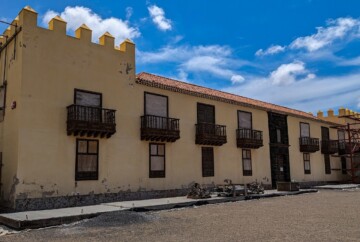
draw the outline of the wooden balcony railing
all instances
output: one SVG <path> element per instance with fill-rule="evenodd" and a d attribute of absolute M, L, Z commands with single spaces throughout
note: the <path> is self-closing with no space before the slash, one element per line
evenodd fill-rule
<path fill-rule="evenodd" d="M 226 130 L 226 126 L 208 123 L 198 123 L 200 124 L 196 124 L 196 137 L 195 144 L 208 145 L 221 146 L 227 142 Z"/>
<path fill-rule="evenodd" d="M 322 140 L 321 143 L 321 152 L 324 154 L 333 154 L 337 153 L 339 148 L 338 141 L 339 140 Z"/>
<path fill-rule="evenodd" d="M 180 138 L 179 119 L 170 118 L 151 115 L 145 115 L 141 117 L 141 140 L 159 141 L 164 142 L 174 142 Z"/>
<path fill-rule="evenodd" d="M 249 129 L 237 129 L 236 131 L 237 143 L 237 147 L 242 148 L 251 148 L 255 149 L 259 148 L 263 146 L 263 136 L 262 131 L 255 130 Z"/>
<path fill-rule="evenodd" d="M 303 137 L 301 137 L 299 138 L 300 142 L 300 152 L 311 152 L 309 153 L 315 152 L 320 150 L 319 139 L 317 138 Z"/>
<path fill-rule="evenodd" d="M 338 142 L 338 149 L 339 155 L 349 154 L 354 153 L 359 153 L 360 151 L 360 142 L 356 141 L 351 142 L 351 146 L 349 143 L 349 140 L 342 140 Z"/>
<path fill-rule="evenodd" d="M 100 136 L 101 138 L 105 137 L 109 138 L 116 132 L 115 113 L 116 111 L 111 109 L 107 109 L 96 107 L 77 105 L 74 104 L 67 107 L 67 135 L 76 135 L 92 137 L 96 137 Z"/>

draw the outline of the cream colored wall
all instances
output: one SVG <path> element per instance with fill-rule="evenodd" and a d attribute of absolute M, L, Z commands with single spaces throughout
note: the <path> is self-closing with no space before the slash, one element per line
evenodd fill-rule
<path fill-rule="evenodd" d="M 9 100 L 17 101 L 18 107 L 6 114 L 4 140 L 9 140 L 8 146 L 4 145 L 4 154 L 8 163 L 12 170 L 4 176 L 3 181 L 7 181 L 6 190 L 11 185 L 8 181 L 16 170 L 17 154 L 18 160 L 16 194 L 18 198 L 28 198 L 112 192 L 186 188 L 191 182 L 198 182 L 203 184 L 222 183 L 224 179 L 232 179 L 234 183 L 243 183 L 257 180 L 266 184 L 271 184 L 268 123 L 267 113 L 262 111 L 140 85 L 135 83 L 135 45 L 125 41 L 119 48 L 123 51 L 113 49 L 113 39 L 105 35 L 105 47 L 90 42 L 89 30 L 84 28 L 80 29 L 81 39 L 65 35 L 65 22 L 57 19 L 50 24 L 52 30 L 36 27 L 37 14 L 24 10 L 20 15 L 20 21 L 23 25 L 21 55 L 24 64 L 17 79 L 22 81 L 14 88 Z M 66 135 L 66 106 L 73 104 L 75 88 L 103 93 L 103 108 L 116 109 L 117 132 L 109 139 L 99 139 L 99 179 L 95 181 L 75 181 L 75 169 L 76 137 Z M 166 178 L 149 178 L 149 142 L 140 140 L 140 116 L 143 115 L 144 91 L 166 95 L 169 99 L 169 116 L 180 119 L 180 139 L 173 143 L 166 143 Z M 201 166 L 201 145 L 195 145 L 195 130 L 197 102 L 215 105 L 216 123 L 227 126 L 227 143 L 219 147 L 214 147 L 215 169 L 215 176 L 203 178 Z M 253 128 L 263 131 L 264 147 L 252 150 L 253 177 L 242 177 L 242 160 L 241 149 L 236 148 L 237 110 L 252 112 Z M 298 143 L 300 119 L 289 117 L 291 174 L 293 179 L 306 181 L 319 180 L 336 180 L 335 174 L 325 177 L 324 162 L 315 163 L 322 158 L 319 151 L 311 156 L 312 175 L 308 177 L 303 174 L 303 166 L 302 155 L 299 151 Z M 311 134 L 320 137 L 320 123 L 311 122 Z M 128 65 L 133 68 L 127 73 Z M 22 90 L 16 96 L 16 90 Z"/>
<path fill-rule="evenodd" d="M 340 171 L 332 170 L 330 174 L 325 174 L 325 166 L 324 155 L 319 151 L 310 154 L 310 158 L 311 174 L 304 174 L 304 168 L 303 153 L 300 152 L 300 146 L 299 142 L 300 132 L 300 122 L 310 123 L 310 137 L 315 138 L 319 138 L 321 142 L 321 126 L 326 127 L 330 127 L 331 125 L 310 120 L 306 119 L 297 118 L 289 116 L 288 120 L 289 142 L 291 146 L 289 147 L 290 165 L 290 171 L 291 179 L 299 182 L 316 181 L 336 181 L 343 180 L 344 178 Z M 340 158 L 330 156 L 331 168 L 334 169 L 340 169 L 341 165 Z M 337 140 L 337 130 L 330 128 L 330 139 Z"/>
<path fill-rule="evenodd" d="M 12 102 L 19 100 L 21 86 L 22 70 L 22 62 L 23 58 L 21 40 L 24 32 L 20 32 L 16 38 L 16 45 L 14 40 L 7 46 L 7 50 L 3 50 L 1 54 L 0 61 L 1 85 L 3 85 L 4 62 L 6 57 L 5 76 L 5 80 L 7 81 L 6 102 L 4 119 L 0 124 L 1 141 L 0 150 L 2 153 L 2 161 L 3 163 L 1 175 L 1 198 L 5 203 L 7 205 L 11 206 L 16 193 L 16 186 L 19 182 L 17 178 L 18 158 L 18 154 L 19 150 L 18 143 L 19 129 L 18 131 L 19 117 L 19 112 L 21 108 L 18 105 L 16 109 L 11 109 Z M 11 25 L 4 33 L 4 35 L 11 37 L 15 32 L 15 27 Z M 22 19 L 17 19 L 11 23 L 15 25 L 16 24 L 21 25 Z M 14 52 L 15 45 L 16 47 Z"/>

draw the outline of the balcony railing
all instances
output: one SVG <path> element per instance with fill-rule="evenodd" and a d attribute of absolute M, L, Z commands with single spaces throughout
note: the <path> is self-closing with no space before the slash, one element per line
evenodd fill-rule
<path fill-rule="evenodd" d="M 338 149 L 339 155 L 349 154 L 354 153 L 359 153 L 360 151 L 360 142 L 356 141 L 351 143 L 351 145 L 350 145 L 348 140 L 341 140 L 340 142 L 339 140 Z"/>
<path fill-rule="evenodd" d="M 317 138 L 304 137 L 300 137 L 300 152 L 314 152 L 319 151 L 320 147 L 319 146 L 319 139 Z"/>
<path fill-rule="evenodd" d="M 180 138 L 179 123 L 179 119 L 170 118 L 151 115 L 141 116 L 141 140 L 159 141 L 164 142 L 174 142 Z"/>
<path fill-rule="evenodd" d="M 251 148 L 255 149 L 259 148 L 263 146 L 263 136 L 262 131 L 255 130 L 249 129 L 237 129 L 236 131 L 237 143 L 237 147 L 242 148 Z"/>
<path fill-rule="evenodd" d="M 195 144 L 208 145 L 221 146 L 227 142 L 226 130 L 226 126 L 208 123 L 198 123 L 200 124 L 196 124 L 196 137 Z"/>
<path fill-rule="evenodd" d="M 338 141 L 339 140 L 322 140 L 321 143 L 321 152 L 324 154 L 333 154 L 337 153 L 339 148 Z"/>
<path fill-rule="evenodd" d="M 96 137 L 100 136 L 101 138 L 105 137 L 110 138 L 116 131 L 115 114 L 115 110 L 107 109 L 96 107 L 77 105 L 74 104 L 67 107 L 67 135 L 76 135 L 92 137 Z"/>

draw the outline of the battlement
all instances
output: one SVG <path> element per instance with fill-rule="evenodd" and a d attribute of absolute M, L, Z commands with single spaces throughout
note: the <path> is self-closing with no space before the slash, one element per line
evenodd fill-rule
<path fill-rule="evenodd" d="M 5 44 L 15 33 L 15 32 L 20 30 L 25 29 L 30 32 L 36 28 L 44 29 L 37 25 L 38 18 L 38 14 L 35 10 L 28 6 L 26 6 L 20 11 L 18 16 L 13 20 L 7 29 L 3 32 L 3 36 L 0 36 L 0 46 Z M 135 44 L 131 40 L 127 39 L 122 42 L 119 46 L 115 46 L 115 39 L 109 32 L 105 32 L 102 36 L 99 37 L 99 41 L 98 45 L 103 46 L 107 49 L 112 49 L 121 53 L 128 52 L 135 55 Z M 48 24 L 48 29 L 58 35 L 68 36 L 66 30 L 67 22 L 59 16 L 56 16 L 50 20 Z M 92 43 L 92 31 L 89 27 L 83 24 L 75 31 L 75 38 L 85 43 Z"/>
<path fill-rule="evenodd" d="M 329 109 L 327 112 L 327 116 L 324 116 L 324 112 L 320 110 L 317 113 L 317 117 L 322 119 L 331 120 L 336 120 L 337 118 L 341 118 L 345 116 L 352 115 L 360 116 L 360 113 L 357 112 L 343 107 L 342 107 L 338 109 L 338 113 L 336 114 L 335 114 L 333 109 Z"/>

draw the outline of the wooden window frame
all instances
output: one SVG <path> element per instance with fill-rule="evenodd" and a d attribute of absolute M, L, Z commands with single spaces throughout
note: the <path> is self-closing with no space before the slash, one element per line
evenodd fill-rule
<path fill-rule="evenodd" d="M 201 152 L 202 158 L 201 156 L 202 160 L 202 177 L 214 177 L 215 175 L 215 166 L 214 155 L 214 151 L 213 147 L 201 147 L 202 154 Z M 204 165 L 205 161 L 204 152 L 206 150 L 211 150 L 212 154 L 212 171 L 209 172 L 204 169 Z"/>
<path fill-rule="evenodd" d="M 310 157 L 310 153 L 303 153 L 304 169 L 304 174 L 311 174 L 311 164 L 310 159 L 311 161 Z M 309 164 L 309 170 L 306 170 L 306 168 L 305 163 L 308 162 Z M 308 160 L 307 158 L 306 156 L 308 156 Z"/>
<path fill-rule="evenodd" d="M 324 154 L 324 160 L 325 170 L 325 174 L 331 174 L 331 159 L 329 154 Z"/>
<path fill-rule="evenodd" d="M 99 140 L 89 139 L 76 139 L 76 154 L 75 173 L 75 179 L 76 181 L 93 180 L 98 180 L 99 174 Z M 78 155 L 81 155 L 79 154 L 92 155 L 96 155 L 96 171 L 94 172 L 79 172 L 78 169 Z M 85 153 L 79 153 L 78 150 L 79 142 L 81 141 L 86 141 L 87 143 L 87 152 Z M 90 153 L 88 152 L 89 146 L 89 141 L 98 143 L 97 144 L 97 153 Z"/>
<path fill-rule="evenodd" d="M 213 120 L 214 120 L 213 124 L 216 124 L 216 115 L 215 110 L 216 112 L 215 107 L 215 105 L 208 104 L 197 102 L 197 121 L 198 125 L 200 123 L 199 120 L 199 106 L 203 105 L 204 106 L 208 106 L 213 108 L 213 115 L 214 113 Z"/>
<path fill-rule="evenodd" d="M 243 176 L 252 176 L 252 165 L 251 150 L 249 149 L 242 149 L 242 162 L 243 172 Z M 245 160 L 250 160 L 250 164 L 251 170 L 245 170 Z M 246 157 L 244 157 L 244 152 L 246 155 Z M 249 157 L 248 155 L 249 153 Z"/>
<path fill-rule="evenodd" d="M 310 138 L 311 136 L 310 123 L 304 122 L 300 122 L 299 124 L 300 130 L 300 137 L 306 137 Z M 302 136 L 302 132 L 301 131 L 302 131 L 301 126 L 303 124 L 307 124 L 309 127 L 309 136 Z"/>
<path fill-rule="evenodd" d="M 89 91 L 87 90 L 79 89 L 75 88 L 74 91 L 74 102 L 75 106 L 77 104 L 76 101 L 76 96 L 77 92 L 81 92 L 86 93 L 98 95 L 100 96 L 100 107 L 101 109 L 103 104 L 102 97 L 102 93 L 98 92 Z"/>
<path fill-rule="evenodd" d="M 238 123 L 237 121 L 238 125 L 238 129 L 242 128 L 240 126 L 239 113 L 246 113 L 250 114 L 250 121 L 251 127 L 250 126 L 251 131 L 253 128 L 253 124 L 252 120 L 253 122 L 252 116 L 252 112 L 245 111 L 239 110 L 237 110 L 237 117 Z"/>
<path fill-rule="evenodd" d="M 164 143 L 149 143 L 149 178 L 165 178 L 166 168 L 166 147 Z M 151 158 L 154 157 L 164 157 L 164 170 L 158 171 L 152 171 L 151 168 Z M 157 149 L 157 155 L 152 155 L 151 152 L 151 147 L 152 145 L 156 145 Z M 159 155 L 158 152 L 158 146 L 163 146 L 164 153 L 163 155 Z"/>
<path fill-rule="evenodd" d="M 167 98 L 166 99 L 166 106 L 167 104 L 166 111 L 166 116 L 168 119 L 169 115 L 169 100 L 168 96 L 155 93 L 148 92 L 144 92 L 144 115 L 148 115 L 146 109 L 146 96 L 147 94 L 152 95 L 163 97 Z"/>

